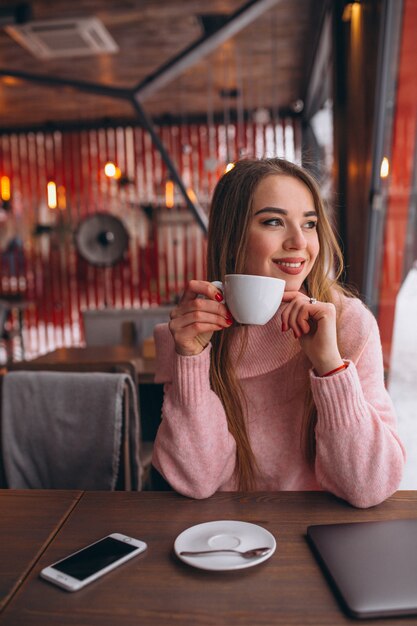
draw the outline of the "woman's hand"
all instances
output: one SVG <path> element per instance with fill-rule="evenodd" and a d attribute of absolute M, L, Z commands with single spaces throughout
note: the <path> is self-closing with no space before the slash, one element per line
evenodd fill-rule
<path fill-rule="evenodd" d="M 311 362 L 316 372 L 320 376 L 342 365 L 343 361 L 339 351 L 337 342 L 336 309 L 333 303 L 319 302 L 311 302 L 308 296 L 298 291 L 284 292 L 283 301 L 287 303 L 282 312 L 282 332 L 293 330 L 294 336 L 298 339 L 303 350 Z"/>
<path fill-rule="evenodd" d="M 169 326 L 170 331 L 174 339 L 176 352 L 184 356 L 193 356 L 199 354 L 210 342 L 213 332 L 229 327 L 233 322 L 232 316 L 225 305 L 221 303 L 223 297 L 220 291 L 208 281 L 191 280 L 188 285 L 177 307 L 172 310 Z"/>

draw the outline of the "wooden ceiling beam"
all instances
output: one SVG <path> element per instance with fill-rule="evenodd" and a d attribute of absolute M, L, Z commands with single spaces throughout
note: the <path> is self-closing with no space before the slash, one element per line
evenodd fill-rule
<path fill-rule="evenodd" d="M 139 102 L 143 102 L 164 86 L 186 70 L 197 63 L 205 56 L 210 53 L 231 37 L 235 35 L 255 20 L 267 10 L 271 8 L 282 0 L 250 0 L 232 14 L 215 32 L 204 35 L 176 56 L 168 61 L 137 85 L 134 91 L 134 98 Z"/>

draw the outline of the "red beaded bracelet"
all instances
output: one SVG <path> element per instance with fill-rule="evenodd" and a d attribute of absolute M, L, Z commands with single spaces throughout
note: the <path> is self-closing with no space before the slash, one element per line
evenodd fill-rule
<path fill-rule="evenodd" d="M 344 363 L 344 364 L 322 375 L 321 377 L 327 377 L 339 371 L 343 370 L 347 368 L 347 364 Z"/>

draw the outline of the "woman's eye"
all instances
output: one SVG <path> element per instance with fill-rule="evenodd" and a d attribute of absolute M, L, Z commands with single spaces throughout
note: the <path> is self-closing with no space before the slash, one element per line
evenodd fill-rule
<path fill-rule="evenodd" d="M 308 229 L 313 229 L 317 228 L 317 221 L 315 220 L 311 220 L 305 224 L 305 227 Z"/>
<path fill-rule="evenodd" d="M 264 225 L 271 226 L 279 226 L 283 225 L 283 220 L 280 218 L 269 218 L 271 219 L 264 220 L 263 223 Z"/>

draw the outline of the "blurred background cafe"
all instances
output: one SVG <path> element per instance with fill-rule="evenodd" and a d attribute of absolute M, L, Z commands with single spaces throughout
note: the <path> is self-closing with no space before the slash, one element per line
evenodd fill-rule
<path fill-rule="evenodd" d="M 281 156 L 310 168 L 319 179 L 342 243 L 346 265 L 345 280 L 356 289 L 378 319 L 382 340 L 387 383 L 397 408 L 401 432 L 409 451 L 409 472 L 404 479 L 404 488 L 417 488 L 410 458 L 417 458 L 417 428 L 414 424 L 417 382 L 417 211 L 416 206 L 417 150 L 417 0 L 210 0 L 65 0 L 1 1 L 0 14 L 0 361 L 4 372 L 34 365 L 69 368 L 72 360 L 107 365 L 112 360 L 121 364 L 140 386 L 142 429 L 146 431 L 144 413 L 160 411 L 160 391 L 152 382 L 153 347 L 152 335 L 154 324 L 165 320 L 189 278 L 204 278 L 207 217 L 211 193 L 220 175 L 238 159 L 247 156 Z M 144 438 L 151 441 L 155 432 L 151 428 Z"/>

